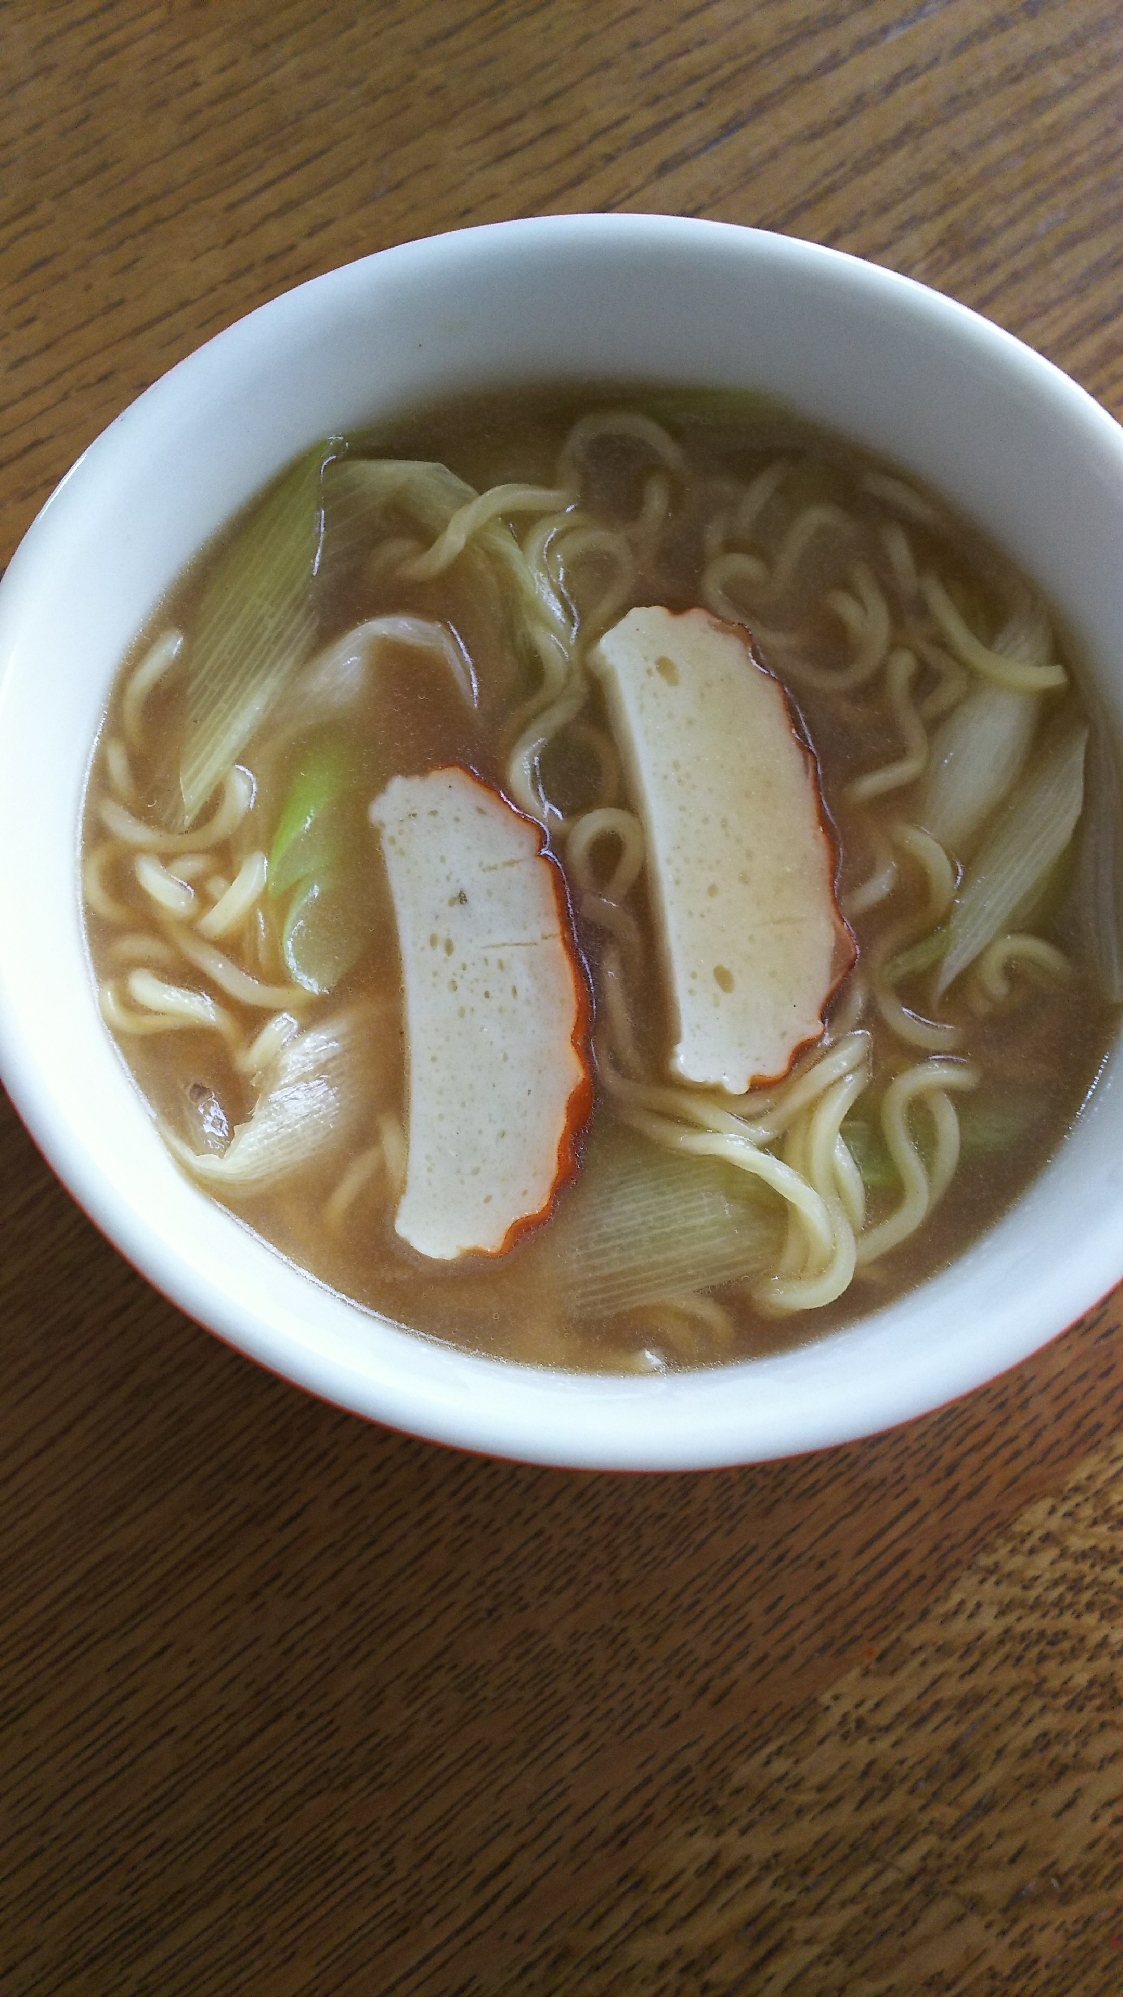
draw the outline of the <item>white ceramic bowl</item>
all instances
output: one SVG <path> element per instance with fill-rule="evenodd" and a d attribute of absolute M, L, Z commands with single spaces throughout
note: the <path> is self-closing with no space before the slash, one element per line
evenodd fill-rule
<path fill-rule="evenodd" d="M 448 390 L 530 380 L 634 379 L 764 387 L 921 475 L 982 526 L 1038 579 L 1077 637 L 1117 739 L 1123 737 L 1123 432 L 1071 381 L 993 325 L 908 280 L 817 246 L 723 225 L 627 214 L 515 222 L 401 246 L 327 275 L 267 305 L 190 357 L 127 409 L 80 459 L 34 524 L 0 586 L 0 1049 L 4 1081 L 33 1135 L 78 1200 L 127 1256 L 186 1311 L 272 1370 L 361 1414 L 450 1444 L 560 1465 L 641 1469 L 702 1467 L 778 1456 L 859 1436 L 934 1407 L 993 1376 L 1047 1341 L 1123 1277 L 1123 1090 L 1117 1049 L 1087 1113 L 1017 1208 L 951 1268 L 902 1301 L 847 1329 L 786 1354 L 709 1372 L 622 1379 L 568 1376 L 498 1363 L 405 1335 L 314 1285 L 192 1188 L 172 1166 L 99 1018 L 84 949 L 75 870 L 79 814 L 90 754 L 114 670 L 131 637 L 198 545 L 284 463 L 323 432 L 354 427 Z"/>

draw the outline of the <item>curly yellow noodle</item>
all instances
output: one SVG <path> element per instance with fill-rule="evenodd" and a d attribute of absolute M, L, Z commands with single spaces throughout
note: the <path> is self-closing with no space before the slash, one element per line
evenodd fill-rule
<path fill-rule="evenodd" d="M 840 999 L 831 1015 L 823 1044 L 832 1045 L 847 1037 L 860 1026 L 868 1005 L 869 993 L 867 981 L 861 969 L 855 969 L 846 980 Z"/>
<path fill-rule="evenodd" d="M 103 1017 L 114 1031 L 134 1038 L 176 1030 L 216 1030 L 232 1046 L 238 1045 L 241 1036 L 234 1018 L 206 994 L 173 986 L 143 967 L 131 971 L 124 982 L 128 996 L 142 1011 L 130 1011 L 113 982 L 107 980 L 99 988 L 99 1002 Z"/>
<path fill-rule="evenodd" d="M 977 1009 L 1002 1005 L 1011 997 L 1012 988 L 1009 970 L 1030 969 L 1044 973 L 1047 978 L 1066 981 L 1075 977 L 1073 966 L 1059 949 L 1042 938 L 1028 933 L 1012 932 L 997 937 L 983 952 L 973 968 L 969 997 Z"/>
<path fill-rule="evenodd" d="M 621 1079 L 630 1082 L 642 1082 L 644 1067 L 628 1002 L 619 949 L 611 946 L 603 952 L 598 983 L 598 1004 L 604 1016 L 606 1046 L 610 1051 L 613 1070 Z M 603 1049 L 598 1049 L 598 1067 L 608 1066 L 608 1058 Z"/>
<path fill-rule="evenodd" d="M 159 909 L 181 919 L 189 918 L 197 908 L 197 897 L 192 887 L 167 870 L 156 855 L 146 852 L 136 854 L 133 870 L 139 886 Z"/>
<path fill-rule="evenodd" d="M 884 521 L 879 528 L 879 537 L 888 557 L 897 591 L 905 603 L 911 603 L 916 597 L 919 587 L 919 577 L 911 543 L 899 520 Z"/>
<path fill-rule="evenodd" d="M 729 622 L 751 623 L 754 633 L 762 644 L 790 635 L 763 631 L 749 609 L 729 594 L 729 587 L 741 585 L 749 596 L 767 583 L 768 573 L 766 565 L 757 556 L 733 551 L 716 555 L 706 565 L 701 580 L 700 593 L 704 606 L 716 616 Z"/>
<path fill-rule="evenodd" d="M 247 1046 L 235 1055 L 234 1064 L 238 1071 L 253 1078 L 261 1076 L 300 1029 L 297 1019 L 290 1012 L 281 1012 L 272 1017 Z"/>
<path fill-rule="evenodd" d="M 857 1266 L 866 1266 L 915 1232 L 947 1185 L 955 1167 L 958 1145 L 958 1122 L 955 1118 L 955 1137 L 950 1134 L 955 1113 L 947 1094 L 948 1090 L 970 1090 L 978 1085 L 979 1071 L 963 1063 L 933 1060 L 901 1072 L 889 1085 L 882 1100 L 881 1121 L 886 1143 L 903 1185 L 903 1197 L 896 1211 L 861 1237 L 857 1245 Z M 938 1144 L 931 1182 L 907 1127 L 907 1113 L 915 1101 L 930 1096 L 941 1096 L 948 1109 L 932 1110 Z"/>
<path fill-rule="evenodd" d="M 908 518 L 922 525 L 938 527 L 941 523 L 941 517 L 936 507 L 906 482 L 889 474 L 870 471 L 859 481 L 865 490 Z"/>
<path fill-rule="evenodd" d="M 771 600 L 782 601 L 790 590 L 813 542 L 829 532 L 837 536 L 850 537 L 854 531 L 854 521 L 845 510 L 831 503 L 819 502 L 807 507 L 792 521 L 776 554 L 769 578 L 768 595 Z"/>
<path fill-rule="evenodd" d="M 115 962 L 123 965 L 146 964 L 162 969 L 174 966 L 176 960 L 174 952 L 168 944 L 156 937 L 138 932 L 133 932 L 124 936 L 116 938 L 108 945 L 107 955 Z"/>
<path fill-rule="evenodd" d="M 595 525 L 561 528 L 550 541 L 544 553 L 544 564 L 551 579 L 577 614 L 577 599 L 569 574 L 570 567 L 584 562 L 608 559 L 615 566 L 615 578 L 604 587 L 591 605 L 581 613 L 579 628 L 583 650 L 593 637 L 606 629 L 628 602 L 636 581 L 636 562 L 629 541 L 623 533 Z"/>
<path fill-rule="evenodd" d="M 940 921 L 950 907 L 955 894 L 955 872 L 946 851 L 929 833 L 915 825 L 900 823 L 893 828 L 893 843 L 923 870 L 928 895 L 923 909 L 890 925 L 867 950 L 866 959 L 874 1002 L 884 1022 L 904 1044 L 935 1053 L 953 1053 L 962 1043 L 962 1029 L 949 1022 L 931 1019 L 915 1012 L 899 998 L 887 968 L 893 957 Z"/>
<path fill-rule="evenodd" d="M 566 857 L 578 891 L 586 893 L 598 892 L 610 901 L 620 901 L 625 898 L 642 870 L 645 857 L 645 844 L 641 823 L 634 813 L 613 806 L 587 812 L 573 821 L 566 835 Z M 598 889 L 590 865 L 590 854 L 593 847 L 605 837 L 619 841 L 620 851 L 614 870 L 606 883 Z"/>
<path fill-rule="evenodd" d="M 832 686 L 849 691 L 865 685 L 875 676 L 886 657 L 892 634 L 891 614 L 883 592 L 866 564 L 858 561 L 853 567 L 850 579 L 855 595 L 841 590 L 829 590 L 824 597 L 824 602 L 846 626 L 854 645 L 854 654 L 848 666 L 836 674 L 818 674 L 814 684 Z"/>
<path fill-rule="evenodd" d="M 632 967 L 637 969 L 644 961 L 643 940 L 639 925 L 631 911 L 599 894 L 589 893 L 583 896 L 579 905 L 582 917 L 611 934 L 621 946 Z"/>
<path fill-rule="evenodd" d="M 850 893 L 842 898 L 841 906 L 843 914 L 847 919 L 856 918 L 877 906 L 891 895 L 899 880 L 899 865 L 895 858 L 886 850 L 871 875 Z"/>
<path fill-rule="evenodd" d="M 570 429 L 559 453 L 557 472 L 558 484 L 571 492 L 580 487 L 581 462 L 594 442 L 605 437 L 625 438 L 644 447 L 669 470 L 681 474 L 685 469 L 684 455 L 680 447 L 661 424 L 637 411 L 625 410 L 595 410 L 578 420 Z"/>
<path fill-rule="evenodd" d="M 937 676 L 937 683 L 918 704 L 918 713 L 923 721 L 930 723 L 941 718 L 964 699 L 973 682 L 967 670 L 942 647 L 932 643 L 917 633 L 911 633 L 910 639 L 921 658 Z"/>
<path fill-rule="evenodd" d="M 314 1001 L 315 994 L 298 985 L 270 985 L 254 979 L 225 955 L 181 925 L 169 923 L 165 933 L 183 957 L 233 999 L 247 1005 L 272 1010 L 284 1009 L 298 1011 Z"/>
<path fill-rule="evenodd" d="M 841 1134 L 836 1138 L 834 1153 L 834 1172 L 839 1194 L 848 1218 L 856 1235 L 864 1228 L 866 1217 L 866 1192 L 861 1173 L 845 1140 Z"/>
<path fill-rule="evenodd" d="M 180 656 L 184 643 L 183 633 L 173 628 L 164 632 L 151 647 L 132 674 L 123 694 L 121 713 L 125 739 L 129 747 L 135 750 L 141 746 L 143 738 L 143 710 L 149 695 L 165 676 Z"/>
<path fill-rule="evenodd" d="M 921 579 L 921 590 L 928 608 L 954 654 L 962 664 L 998 684 L 1013 690 L 1028 693 L 1064 686 L 1068 683 L 1068 675 L 1061 664 L 1035 665 L 1012 659 L 986 646 L 972 633 L 937 576 L 927 573 Z"/>
<path fill-rule="evenodd" d="M 358 1154 L 348 1167 L 322 1209 L 322 1222 L 331 1234 L 339 1234 L 348 1212 L 360 1194 L 384 1164 L 384 1149 L 380 1141 Z"/>
<path fill-rule="evenodd" d="M 111 737 L 105 742 L 104 749 L 105 766 L 111 787 L 118 799 L 128 807 L 136 803 L 136 792 L 129 761 L 128 751 L 124 742 L 120 737 Z"/>
<path fill-rule="evenodd" d="M 906 750 L 903 756 L 855 780 L 848 786 L 847 795 L 852 802 L 861 804 L 912 782 L 922 774 L 928 759 L 928 739 L 926 730 L 910 697 L 910 689 L 918 667 L 917 655 L 907 648 L 895 648 L 889 655 L 886 665 L 886 691 Z"/>
<path fill-rule="evenodd" d="M 539 768 L 541 757 L 556 734 L 577 716 L 587 696 L 583 680 L 572 681 L 551 705 L 539 713 L 519 737 L 507 758 L 505 787 L 513 800 L 528 816 L 540 821 L 561 821 L 562 815 L 545 797 L 541 787 Z"/>
<path fill-rule="evenodd" d="M 113 799 L 103 799 L 98 806 L 98 813 L 107 830 L 116 838 L 133 847 L 158 854 L 192 853 L 223 842 L 236 830 L 252 805 L 254 794 L 254 781 L 250 773 L 236 764 L 225 779 L 220 803 L 212 820 L 188 833 L 177 834 L 145 824 Z"/>
<path fill-rule="evenodd" d="M 115 923 L 126 923 L 134 920 L 133 910 L 109 894 L 102 877 L 105 867 L 122 856 L 123 849 L 119 841 L 111 838 L 103 841 L 86 856 L 82 869 L 83 894 L 87 907 L 104 920 Z"/>
<path fill-rule="evenodd" d="M 564 508 L 569 494 L 564 490 L 512 483 L 493 486 L 459 508 L 430 547 L 402 564 L 399 573 L 407 581 L 431 580 L 447 569 L 463 551 L 470 539 L 493 521 L 506 519 L 510 514 L 549 512 Z"/>
<path fill-rule="evenodd" d="M 199 934 L 212 941 L 226 936 L 240 929 L 257 903 L 265 887 L 268 869 L 267 858 L 263 851 L 258 850 L 247 855 L 233 882 L 229 885 L 210 911 L 197 922 Z"/>
<path fill-rule="evenodd" d="M 738 502 L 732 520 L 732 530 L 738 537 L 747 538 L 751 535 L 761 514 L 791 469 L 791 460 L 784 458 L 775 460 L 754 477 Z"/>
<path fill-rule="evenodd" d="M 855 1071 L 835 1083 L 806 1121 L 801 1136 L 801 1161 L 805 1175 L 822 1201 L 830 1221 L 833 1238 L 832 1250 L 824 1265 L 793 1276 L 784 1270 L 760 1284 L 753 1292 L 755 1302 L 773 1312 L 794 1312 L 825 1307 L 845 1292 L 853 1278 L 856 1261 L 855 1234 L 847 1199 L 840 1186 L 836 1162 L 837 1146 L 844 1145 L 839 1129 L 845 1116 L 868 1083 L 868 1071 Z"/>

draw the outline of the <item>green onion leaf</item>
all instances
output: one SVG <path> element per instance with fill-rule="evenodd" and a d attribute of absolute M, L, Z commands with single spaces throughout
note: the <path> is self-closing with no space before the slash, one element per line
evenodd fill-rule
<path fill-rule="evenodd" d="M 346 843 L 347 829 L 342 805 L 358 776 L 355 758 L 340 741 L 328 737 L 313 744 L 304 757 L 285 801 L 270 850 L 268 877 L 270 892 L 276 897 L 315 874 L 323 874 L 339 861 Z"/>
<path fill-rule="evenodd" d="M 320 995 L 331 992 L 364 953 L 375 930 L 377 912 L 372 885 L 362 869 L 353 865 L 308 878 L 294 895 L 287 912 L 282 939 L 283 956 L 291 977 L 306 989 Z"/>
<path fill-rule="evenodd" d="M 280 815 L 269 856 L 268 891 L 275 898 L 292 893 L 282 932 L 282 951 L 290 976 L 303 987 L 318 994 L 329 993 L 364 954 L 378 925 L 379 907 L 375 861 L 363 807 L 360 764 L 351 746 L 337 736 L 320 736 L 306 745 Z"/>

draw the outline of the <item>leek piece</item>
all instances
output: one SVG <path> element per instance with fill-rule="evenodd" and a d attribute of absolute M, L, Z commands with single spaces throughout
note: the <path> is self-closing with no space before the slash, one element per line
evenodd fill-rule
<path fill-rule="evenodd" d="M 963 858 L 970 852 L 973 839 L 1010 790 L 1020 774 L 1032 745 L 1040 704 L 1039 697 L 983 681 L 946 718 L 930 742 L 927 772 L 916 820 L 941 844 Z"/>
<path fill-rule="evenodd" d="M 866 1188 L 871 1191 L 894 1189 L 900 1185 L 900 1178 L 880 1126 L 876 1126 L 859 1117 L 846 1117 L 842 1123 L 841 1134 L 857 1167 Z M 923 1150 L 924 1131 L 919 1148 Z"/>
<path fill-rule="evenodd" d="M 235 1128 L 230 1143 L 222 1153 L 196 1152 L 171 1129 L 162 1132 L 174 1156 L 199 1180 L 220 1195 L 230 1196 L 257 1191 L 317 1165 L 362 1127 L 371 1110 L 377 1071 L 383 1061 L 371 1009 L 364 1005 L 302 1033 L 279 1051 L 249 1119 Z"/>
<path fill-rule="evenodd" d="M 783 1236 L 783 1203 L 760 1183 L 718 1161 L 671 1152 L 611 1123 L 595 1133 L 581 1179 L 551 1228 L 527 1258 L 535 1280 L 558 1286 L 568 1318 L 604 1318 L 664 1298 L 697 1293 L 721 1284 L 755 1279 L 775 1263 Z"/>
<path fill-rule="evenodd" d="M 320 442 L 288 471 L 235 534 L 216 565 L 200 600 L 188 657 L 186 735 L 180 770 L 184 825 L 191 826 L 260 723 L 315 646 L 317 622 L 312 586 L 319 567 L 323 534 L 322 473 L 336 446 Z"/>
<path fill-rule="evenodd" d="M 273 898 L 292 893 L 282 933 L 282 954 L 291 977 L 305 989 L 321 995 L 331 991 L 367 949 L 377 924 L 378 905 L 368 860 L 369 838 L 360 790 L 358 758 L 338 736 L 314 739 L 305 751 L 278 820 L 269 860 L 268 885 Z"/>
<path fill-rule="evenodd" d="M 1042 874 L 1012 911 L 1005 926 L 1012 931 L 1036 931 L 1051 923 L 1057 915 L 1072 880 L 1074 855 L 1073 848 L 1074 842 L 1070 841 L 1050 867 Z"/>
<path fill-rule="evenodd" d="M 287 912 L 282 937 L 282 955 L 292 978 L 307 990 L 322 995 L 331 992 L 368 948 L 377 924 L 377 913 L 369 882 L 360 868 L 352 864 L 306 879 L 295 894 Z"/>
<path fill-rule="evenodd" d="M 967 1100 L 959 1110 L 961 1159 L 1014 1151 L 1025 1139 L 1035 1123 L 1039 1122 L 1045 1106 L 1039 1096 L 1023 1093 L 997 1104 Z"/>
<path fill-rule="evenodd" d="M 1123 806 L 1118 771 L 1103 721 L 1091 733 L 1088 758 L 1088 798 L 1075 869 L 1072 927 L 1075 943 L 1092 965 L 1103 996 L 1114 1005 L 1123 1000 Z"/>
<path fill-rule="evenodd" d="M 328 738 L 313 744 L 302 761 L 281 813 L 270 851 L 268 877 L 270 892 L 276 897 L 316 873 L 322 873 L 339 859 L 345 831 L 339 806 L 357 777 L 356 761 L 341 741 Z"/>
<path fill-rule="evenodd" d="M 331 566 L 371 551 L 374 532 L 382 531 L 395 514 L 409 524 L 419 527 L 427 537 L 435 538 L 461 506 L 478 496 L 475 489 L 440 463 L 413 460 L 345 458 L 325 468 L 324 489 L 326 557 Z"/>
<path fill-rule="evenodd" d="M 448 625 L 408 615 L 392 614 L 364 621 L 327 645 L 299 674 L 285 703 L 284 728 L 272 733 L 272 744 L 342 720 L 364 695 L 380 650 L 387 643 L 442 658 L 467 708 L 478 707 L 478 689 L 471 657 Z"/>
<path fill-rule="evenodd" d="M 937 979 L 936 994 L 939 998 L 1011 920 L 1015 912 L 1048 873 L 1069 842 L 1080 814 L 1083 797 L 1083 769 L 1088 730 L 1083 727 L 1070 731 L 1035 758 L 1000 811 L 969 869 L 947 925 L 948 950 Z"/>
<path fill-rule="evenodd" d="M 438 462 L 385 459 L 350 459 L 331 466 L 324 479 L 326 539 L 331 565 L 350 559 L 354 549 L 371 547 L 377 535 L 396 520 L 418 527 L 429 541 L 436 538 L 460 508 L 479 496 L 475 489 Z M 569 620 L 544 570 L 532 570 L 508 524 L 497 515 L 472 536 L 457 559 L 476 586 L 490 584 L 510 645 L 540 658 L 571 637 Z"/>
<path fill-rule="evenodd" d="M 930 968 L 940 960 L 949 945 L 945 926 L 941 925 L 891 958 L 884 967 L 885 980 L 894 985 L 901 979 Z"/>

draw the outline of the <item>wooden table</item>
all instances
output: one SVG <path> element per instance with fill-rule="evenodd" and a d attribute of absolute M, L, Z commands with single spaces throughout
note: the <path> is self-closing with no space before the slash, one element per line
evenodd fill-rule
<path fill-rule="evenodd" d="M 469 1459 L 363 1425 L 254 1370 L 159 1300 L 77 1213 L 7 1109 L 3 1117 L 0 1992 L 437 1997 L 773 1997 L 1092 1996 L 1123 1991 L 1119 1714 L 1123 1359 L 1118 1296 L 1016 1372 L 954 1407 L 863 1444 L 763 1468 L 667 1479 L 579 1476 Z M 989 312 L 1122 412 L 1123 28 L 1116 0 L 437 0 L 308 5 L 294 0 L 10 0 L 0 12 L 5 424 L 0 559 L 76 454 L 133 395 L 205 337 L 297 279 L 419 233 L 536 211 L 633 208 L 708 215 L 809 236 L 888 263 Z"/>

